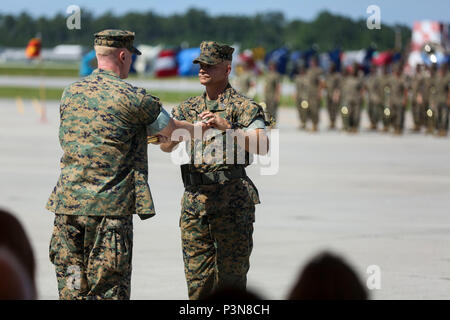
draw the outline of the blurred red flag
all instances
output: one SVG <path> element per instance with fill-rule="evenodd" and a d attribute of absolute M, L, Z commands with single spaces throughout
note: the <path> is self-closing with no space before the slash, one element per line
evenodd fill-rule
<path fill-rule="evenodd" d="M 41 39 L 37 38 L 32 38 L 29 42 L 26 48 L 25 53 L 27 57 L 27 58 L 31 59 L 39 57 L 41 49 Z"/>

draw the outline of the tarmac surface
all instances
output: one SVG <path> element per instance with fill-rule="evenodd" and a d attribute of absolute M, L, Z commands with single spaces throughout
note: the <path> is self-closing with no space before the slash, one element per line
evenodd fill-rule
<path fill-rule="evenodd" d="M 279 169 L 276 175 L 260 175 L 262 165 L 252 165 L 247 172 L 258 188 L 262 204 L 257 206 L 253 250 L 247 286 L 267 299 L 284 299 L 303 266 L 316 254 L 324 250 L 330 250 L 343 256 L 356 270 L 364 284 L 369 279 L 368 268 L 374 265 L 379 267 L 380 289 L 369 290 L 371 299 L 450 299 L 450 293 L 450 139 L 411 133 L 407 130 L 403 136 L 367 131 L 368 121 L 364 113 L 361 133 L 353 134 L 327 130 L 327 116 L 323 110 L 320 133 L 312 133 L 298 130 L 296 109 L 282 108 L 279 113 Z M 45 203 L 57 180 L 59 173 L 59 160 L 62 154 L 58 139 L 59 114 L 57 101 L 46 102 L 47 122 L 41 123 L 37 107 L 33 108 L 31 101 L 25 100 L 23 109 L 17 107 L 15 100 L 0 100 L 0 206 L 15 213 L 23 224 L 32 242 L 37 264 L 37 284 L 40 299 L 58 299 L 54 269 L 48 258 L 48 249 L 53 223 L 53 214 L 45 210 Z M 131 299 L 188 299 L 182 260 L 179 225 L 180 205 L 183 188 L 178 165 L 172 163 L 170 155 L 161 152 L 158 147 L 151 145 L 149 149 L 149 180 L 157 212 L 157 216 L 145 221 L 134 218 L 134 249 Z M 407 128 L 412 125 L 408 114 Z"/>
<path fill-rule="evenodd" d="M 192 81 L 192 79 L 186 78 L 148 79 L 134 78 L 130 78 L 126 81 L 138 87 L 143 87 L 149 90 L 156 90 L 172 92 L 202 92 L 205 88 L 197 81 Z M 32 88 L 42 87 L 49 88 L 63 88 L 80 79 L 75 77 L 63 77 L 29 76 L 10 76 L 0 75 L 0 87 L 4 86 Z M 281 91 L 283 95 L 292 95 L 295 91 L 294 83 L 286 81 L 282 83 Z M 264 82 L 262 79 L 258 79 L 256 89 L 257 93 L 262 94 L 264 90 Z"/>

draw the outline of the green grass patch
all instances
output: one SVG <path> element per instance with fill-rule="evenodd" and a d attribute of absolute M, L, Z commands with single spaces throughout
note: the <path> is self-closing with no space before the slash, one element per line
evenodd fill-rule
<path fill-rule="evenodd" d="M 295 105 L 295 101 L 293 97 L 291 96 L 283 96 L 281 97 L 280 106 L 286 107 L 294 107 Z M 256 95 L 253 100 L 258 103 L 265 101 L 263 99 L 263 98 Z"/>
<path fill-rule="evenodd" d="M 0 87 L 0 98 L 13 98 L 20 97 L 23 99 L 39 99 L 43 98 L 49 100 L 60 100 L 63 90 L 58 88 L 46 88 L 42 92 L 40 88 L 33 88 L 11 87 Z M 199 94 L 199 92 L 179 92 L 157 91 L 150 91 L 151 94 L 158 97 L 164 103 L 179 103 L 185 100 L 190 97 L 195 96 Z"/>
<path fill-rule="evenodd" d="M 38 76 L 57 77 L 79 77 L 79 73 L 78 66 L 71 66 L 58 65 L 54 66 L 48 65 L 41 66 L 37 65 L 19 65 L 0 65 L 0 75 L 23 76 L 33 76 L 40 77 Z M 194 76 L 190 77 L 177 77 L 157 78 L 154 76 L 149 75 L 145 75 L 129 74 L 130 79 L 150 80 L 167 81 L 180 80 L 180 79 L 191 82 L 198 82 L 198 77 Z"/>
<path fill-rule="evenodd" d="M 35 65 L 31 66 L 23 67 L 18 67 L 0 66 L 0 75 L 26 76 L 40 76 L 61 77 L 79 77 L 78 69 L 71 68 L 67 67 L 66 68 L 62 67 L 42 67 Z"/>
<path fill-rule="evenodd" d="M 13 98 L 20 97 L 23 99 L 41 99 L 43 98 L 49 100 L 60 100 L 63 90 L 62 88 L 45 88 L 42 92 L 40 88 L 16 87 L 0 87 L 0 98 Z M 190 97 L 199 95 L 201 93 L 197 91 L 184 91 L 180 92 L 162 91 L 158 91 L 150 90 L 151 94 L 158 97 L 164 103 L 162 104 L 168 103 L 172 104 L 176 103 L 180 103 Z M 283 96 L 281 100 L 281 106 L 295 107 L 295 102 L 291 96 Z M 263 102 L 257 95 L 254 99 L 257 102 Z"/>

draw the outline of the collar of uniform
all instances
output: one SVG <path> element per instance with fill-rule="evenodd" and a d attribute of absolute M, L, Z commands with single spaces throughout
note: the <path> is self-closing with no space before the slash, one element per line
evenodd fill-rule
<path fill-rule="evenodd" d="M 114 72 L 110 70 L 100 69 L 95 69 L 92 73 L 92 74 L 96 74 L 110 76 L 121 79 L 119 78 L 121 77 Z"/>
<path fill-rule="evenodd" d="M 226 87 L 222 93 L 218 96 L 217 102 L 218 102 L 215 106 L 211 111 L 222 111 L 226 110 L 226 107 L 228 103 L 234 92 L 234 90 L 230 84 L 228 83 Z M 201 102 L 196 105 L 193 109 L 200 113 L 205 110 L 206 110 L 206 91 L 202 94 L 201 98 L 202 96 Z"/>

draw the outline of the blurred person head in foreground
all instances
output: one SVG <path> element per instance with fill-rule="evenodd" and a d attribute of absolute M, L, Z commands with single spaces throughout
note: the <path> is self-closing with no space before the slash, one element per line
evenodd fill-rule
<path fill-rule="evenodd" d="M 216 289 L 212 291 L 210 295 L 205 298 L 205 300 L 212 301 L 228 301 L 232 300 L 237 301 L 252 301 L 263 300 L 261 296 L 252 290 L 240 287 L 232 286 L 223 286 Z"/>
<path fill-rule="evenodd" d="M 367 293 L 356 273 L 348 263 L 340 257 L 334 254 L 327 252 L 323 252 L 312 259 L 302 270 L 298 279 L 288 295 L 288 300 L 364 300 L 368 299 Z"/>
<path fill-rule="evenodd" d="M 35 279 L 35 263 L 33 251 L 29 240 L 21 224 L 12 214 L 0 209 L 0 299 L 15 300 L 30 300 L 36 298 Z"/>

